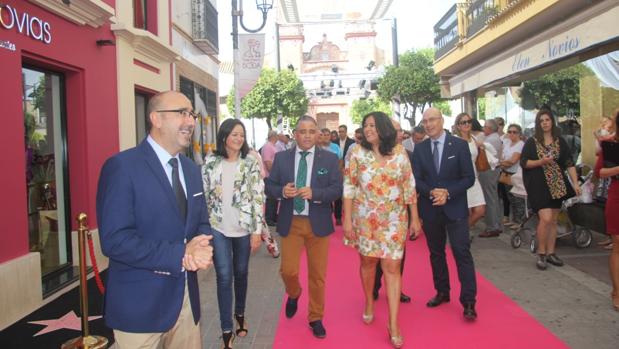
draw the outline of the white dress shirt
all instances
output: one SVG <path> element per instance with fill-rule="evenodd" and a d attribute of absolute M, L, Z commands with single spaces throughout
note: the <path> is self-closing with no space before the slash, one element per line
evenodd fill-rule
<path fill-rule="evenodd" d="M 171 187 L 172 187 L 172 166 L 168 163 L 172 156 L 162 147 L 149 135 L 147 138 L 147 141 L 151 146 L 155 152 L 165 172 Z M 174 158 L 178 159 L 179 178 L 185 193 L 185 197 L 187 197 L 187 192 L 182 165 L 178 153 Z"/>

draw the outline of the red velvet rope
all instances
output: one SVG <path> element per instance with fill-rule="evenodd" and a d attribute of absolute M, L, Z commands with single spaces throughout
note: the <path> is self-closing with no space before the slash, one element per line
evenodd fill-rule
<path fill-rule="evenodd" d="M 101 294 L 104 294 L 105 290 L 100 274 L 97 264 L 94 251 L 94 246 L 92 238 L 92 234 L 88 231 L 87 237 L 90 257 L 95 275 L 95 280 L 98 288 Z"/>

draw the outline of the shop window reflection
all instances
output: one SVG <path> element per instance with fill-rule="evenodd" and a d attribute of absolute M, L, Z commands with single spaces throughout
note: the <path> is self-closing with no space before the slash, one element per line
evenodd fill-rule
<path fill-rule="evenodd" d="M 57 270 L 69 262 L 67 239 L 67 218 L 65 182 L 66 175 L 65 170 L 66 159 L 63 158 L 66 153 L 64 138 L 63 114 L 64 106 L 63 98 L 62 76 L 52 73 L 22 68 L 23 84 L 23 102 L 25 133 L 25 145 L 29 238 L 30 252 L 41 252 L 41 262 L 42 274 L 45 275 Z"/>

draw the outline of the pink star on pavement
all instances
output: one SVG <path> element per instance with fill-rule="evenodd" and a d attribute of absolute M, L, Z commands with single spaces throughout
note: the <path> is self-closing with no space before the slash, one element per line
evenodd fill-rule
<path fill-rule="evenodd" d="M 57 319 L 47 320 L 33 321 L 27 322 L 31 324 L 43 325 L 47 326 L 40 331 L 36 333 L 33 337 L 55 331 L 61 329 L 69 329 L 74 330 L 81 331 L 81 318 L 76 315 L 74 311 L 71 311 L 63 316 Z M 88 320 L 90 321 L 103 317 L 101 316 L 89 316 Z"/>

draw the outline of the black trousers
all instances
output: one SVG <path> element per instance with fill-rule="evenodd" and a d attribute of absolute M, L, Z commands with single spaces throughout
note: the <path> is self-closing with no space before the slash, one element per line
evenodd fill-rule
<path fill-rule="evenodd" d="M 266 196 L 265 207 L 265 221 L 268 223 L 276 223 L 277 221 L 278 201 L 275 197 Z"/>
<path fill-rule="evenodd" d="M 423 229 L 426 235 L 427 244 L 430 252 L 430 258 L 433 276 L 434 286 L 437 292 L 448 294 L 450 290 L 449 275 L 445 252 L 447 235 L 449 235 L 449 239 L 451 247 L 456 263 L 458 276 L 461 286 L 460 300 L 461 304 L 475 304 L 477 289 L 475 271 L 473 258 L 470 251 L 470 246 L 468 222 L 466 217 L 459 220 L 450 220 L 441 209 L 435 218 L 432 221 L 424 220 L 423 225 Z"/>
<path fill-rule="evenodd" d="M 342 200 L 340 199 L 336 199 L 338 200 L 334 201 L 334 215 L 337 220 L 341 220 L 342 216 Z"/>

